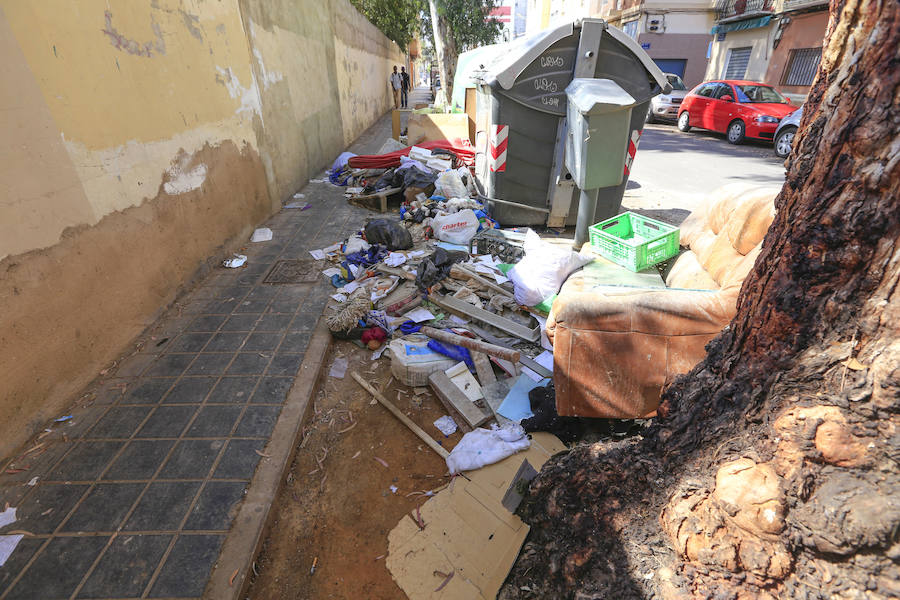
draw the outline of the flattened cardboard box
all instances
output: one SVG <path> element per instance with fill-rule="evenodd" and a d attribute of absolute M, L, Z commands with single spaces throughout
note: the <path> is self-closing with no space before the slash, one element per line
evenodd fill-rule
<path fill-rule="evenodd" d="M 438 493 L 421 507 L 420 514 L 426 528 L 421 531 L 412 517 L 407 514 L 388 536 L 389 547 L 386 565 L 396 582 L 411 600 L 430 598 L 469 600 L 476 599 L 494 599 L 513 564 L 529 530 L 527 525 L 502 506 L 502 499 L 525 458 L 538 470 L 550 456 L 566 448 L 553 434 L 533 433 L 531 447 L 500 462 L 465 474 L 470 478 L 457 477 L 450 487 Z M 446 578 L 435 573 L 454 574 L 443 589 L 436 591 Z"/>

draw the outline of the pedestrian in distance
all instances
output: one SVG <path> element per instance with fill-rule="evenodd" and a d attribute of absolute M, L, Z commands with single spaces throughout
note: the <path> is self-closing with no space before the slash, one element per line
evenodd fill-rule
<path fill-rule="evenodd" d="M 408 94 L 410 90 L 410 79 L 409 74 L 405 71 L 405 67 L 403 65 L 401 68 L 401 108 L 408 108 Z"/>
<path fill-rule="evenodd" d="M 395 109 L 400 107 L 400 91 L 402 82 L 402 78 L 397 69 L 396 64 L 390 77 L 390 81 Z"/>

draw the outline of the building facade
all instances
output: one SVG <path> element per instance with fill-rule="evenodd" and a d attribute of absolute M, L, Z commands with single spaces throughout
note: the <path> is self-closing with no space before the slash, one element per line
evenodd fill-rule
<path fill-rule="evenodd" d="M 798 105 L 804 102 L 818 68 L 828 16 L 826 0 L 718 0 L 716 7 L 716 23 L 712 29 L 713 39 L 706 79 L 744 79 L 763 82 L 776 86 Z"/>

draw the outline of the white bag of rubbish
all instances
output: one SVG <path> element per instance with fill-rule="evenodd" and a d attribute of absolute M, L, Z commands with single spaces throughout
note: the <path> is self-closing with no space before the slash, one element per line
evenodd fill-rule
<path fill-rule="evenodd" d="M 431 225 L 435 235 L 440 240 L 455 244 L 463 245 L 467 244 L 477 231 L 479 226 L 479 222 L 473 210 L 469 209 L 465 209 L 455 213 L 451 214 L 434 217 Z"/>
<path fill-rule="evenodd" d="M 529 229 L 526 233 L 524 244 L 525 256 L 506 274 L 514 284 L 514 295 L 517 302 L 525 306 L 535 306 L 558 292 L 562 284 L 571 273 L 591 261 L 590 257 L 544 242 L 540 238 L 533 230 Z"/>
<path fill-rule="evenodd" d="M 253 233 L 250 241 L 254 243 L 269 241 L 273 239 L 273 233 L 271 229 L 267 228 L 257 228 Z"/>
<path fill-rule="evenodd" d="M 469 196 L 467 189 L 458 172 L 453 170 L 448 170 L 440 173 L 435 183 L 435 194 L 440 195 L 448 199 L 455 198 L 468 198 Z"/>
<path fill-rule="evenodd" d="M 496 425 L 492 425 L 492 429 L 477 428 L 465 434 L 446 459 L 447 465 L 452 475 L 464 471 L 474 470 L 499 461 L 518 452 L 529 448 L 530 442 L 523 428 L 515 423 L 508 423 L 501 428 Z"/>

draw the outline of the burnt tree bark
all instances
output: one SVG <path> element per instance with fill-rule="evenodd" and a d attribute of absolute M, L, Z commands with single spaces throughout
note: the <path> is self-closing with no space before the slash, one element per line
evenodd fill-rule
<path fill-rule="evenodd" d="M 833 598 L 887 598 L 900 596 L 900 286 L 900 4 L 895 0 L 833 0 L 820 70 L 809 97 L 784 186 L 775 203 L 778 214 L 765 239 L 761 255 L 741 291 L 736 319 L 709 345 L 707 358 L 664 390 L 659 420 L 641 439 L 581 446 L 550 460 L 533 483 L 520 514 L 533 526 L 531 535 L 500 595 L 504 598 Z"/>

